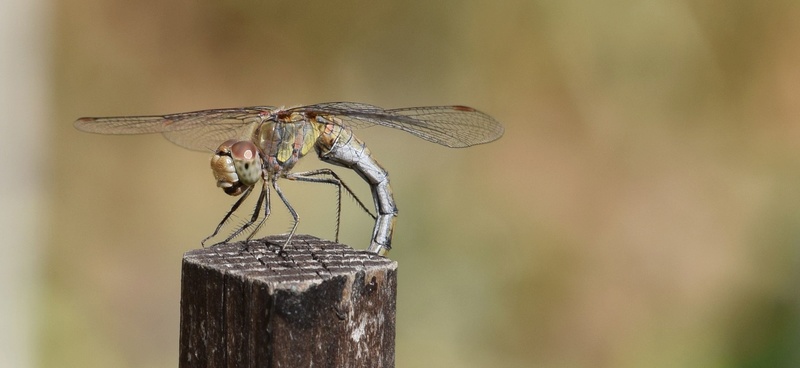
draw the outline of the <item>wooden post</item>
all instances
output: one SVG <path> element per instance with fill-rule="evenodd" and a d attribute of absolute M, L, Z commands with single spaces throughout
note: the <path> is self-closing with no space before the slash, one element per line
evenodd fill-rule
<path fill-rule="evenodd" d="M 344 245 L 305 235 L 296 235 L 282 253 L 278 250 L 287 237 L 280 235 L 246 243 L 225 244 L 187 252 L 183 257 L 180 332 L 180 367 L 393 367 L 395 354 L 396 262 L 364 251 L 356 251 Z"/>

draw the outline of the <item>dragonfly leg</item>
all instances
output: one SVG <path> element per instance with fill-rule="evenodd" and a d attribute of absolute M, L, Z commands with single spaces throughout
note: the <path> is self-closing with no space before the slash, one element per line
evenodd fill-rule
<path fill-rule="evenodd" d="M 252 215 L 250 219 L 229 235 L 227 238 L 219 243 L 224 243 L 228 242 L 240 234 L 257 221 L 260 216 L 260 212 L 262 204 L 268 209 L 270 205 L 268 200 L 269 194 L 269 189 L 265 181 L 265 183 L 262 186 L 261 192 L 258 199 L 256 204 Z M 267 210 L 265 213 L 265 217 L 261 223 L 263 223 L 269 215 L 269 211 Z M 255 229 L 251 234 L 251 236 L 255 233 Z M 259 225 L 256 230 L 261 226 Z"/>
<path fill-rule="evenodd" d="M 233 214 L 253 191 L 253 186 L 247 188 L 240 198 L 233 205 L 220 222 L 212 234 L 211 234 L 201 241 L 201 244 L 204 248 L 206 242 L 217 235 L 221 229 Z"/>
<path fill-rule="evenodd" d="M 254 236 L 261 228 L 269 217 L 271 213 L 270 200 L 270 193 L 269 189 L 265 184 L 262 189 L 265 193 L 264 208 L 264 216 L 258 224 L 252 231 L 246 240 L 250 241 Z"/>
<path fill-rule="evenodd" d="M 272 183 L 274 189 L 289 211 L 293 219 L 293 224 L 291 229 L 285 242 L 281 247 L 282 251 L 290 243 L 292 238 L 294 235 L 299 222 L 299 217 L 297 213 L 288 201 L 280 188 L 277 183 L 277 180 L 273 180 Z"/>
<path fill-rule="evenodd" d="M 335 172 L 329 169 L 320 169 L 310 171 L 297 173 L 293 173 L 286 175 L 286 179 L 317 183 L 325 183 L 337 186 L 337 204 L 336 223 L 335 242 L 339 241 L 341 210 L 341 201 L 342 189 L 344 189 L 357 203 L 360 208 L 375 220 L 377 216 L 373 214 L 359 198 L 341 179 Z"/>

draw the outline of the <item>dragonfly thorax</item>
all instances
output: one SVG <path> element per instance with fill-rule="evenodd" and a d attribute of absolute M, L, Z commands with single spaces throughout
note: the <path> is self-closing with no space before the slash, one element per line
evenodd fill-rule
<path fill-rule="evenodd" d="M 299 160 L 312 150 L 320 134 L 318 123 L 306 121 L 295 115 L 287 117 L 285 121 L 269 121 L 261 125 L 253 134 L 253 141 L 257 143 L 262 152 L 265 163 L 264 167 L 270 176 L 280 176 L 289 172 Z"/>
<path fill-rule="evenodd" d="M 245 189 L 252 186 L 261 179 L 262 171 L 262 161 L 257 148 L 253 142 L 249 141 L 244 141 L 228 140 L 220 145 L 210 162 L 213 174 L 217 182 L 217 186 L 221 188 L 228 194 L 234 196 L 242 194 Z"/>

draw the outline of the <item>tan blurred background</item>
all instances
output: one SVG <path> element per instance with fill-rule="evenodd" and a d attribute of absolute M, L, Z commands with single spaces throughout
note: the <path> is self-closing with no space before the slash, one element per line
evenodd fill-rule
<path fill-rule="evenodd" d="M 168 367 L 177 364 L 181 256 L 210 232 L 233 201 L 214 186 L 206 155 L 181 149 L 158 136 L 101 136 L 76 132 L 71 123 L 80 116 L 156 114 L 248 105 L 292 105 L 345 100 L 391 107 L 448 104 L 467 104 L 490 114 L 506 125 L 506 136 L 494 143 L 462 150 L 447 149 L 387 128 L 370 128 L 359 133 L 391 174 L 400 213 L 391 257 L 399 262 L 397 367 L 800 367 L 800 3 L 794 0 L 763 2 L 695 1 L 586 2 L 576 1 L 433 2 L 317 1 L 28 1 L 12 0 L 5 5 L 2 33 L 2 178 L 3 228 L 0 318 L 0 366 L 85 367 Z M 299 232 L 333 238 L 334 190 L 304 183 L 282 184 L 302 219 Z M 341 241 L 358 248 L 366 247 L 373 223 L 350 202 L 345 206 Z M 289 219 L 278 205 L 263 234 L 286 232 Z M 367 201 L 369 189 L 353 174 L 337 168 Z M 297 170 L 325 167 L 314 158 L 307 158 Z"/>

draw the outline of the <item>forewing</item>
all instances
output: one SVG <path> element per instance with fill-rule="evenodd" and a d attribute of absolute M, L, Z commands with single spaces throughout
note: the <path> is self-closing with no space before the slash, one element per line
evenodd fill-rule
<path fill-rule="evenodd" d="M 504 132 L 503 126 L 492 117 L 475 109 L 464 106 L 435 106 L 431 107 L 419 107 L 388 110 L 392 114 L 404 117 L 388 121 L 393 125 L 381 124 L 395 127 L 435 143 L 454 148 L 468 147 L 474 145 L 488 143 L 500 138 Z"/>
<path fill-rule="evenodd" d="M 217 109 L 174 114 L 159 116 L 133 116 L 90 118 L 81 118 L 74 123 L 75 127 L 82 131 L 103 134 L 133 134 L 162 133 L 167 139 L 176 144 L 192 150 L 207 151 L 216 149 L 219 144 L 228 139 L 237 138 L 245 139 L 255 123 L 259 123 L 274 109 L 271 107 L 249 107 L 245 108 Z"/>
<path fill-rule="evenodd" d="M 341 120 L 342 124 L 355 129 L 368 127 L 374 125 L 381 125 L 402 130 L 429 141 L 449 147 L 459 148 L 491 142 L 501 137 L 504 132 L 503 126 L 490 116 L 470 107 L 462 106 L 443 106 L 417 107 L 385 110 L 378 107 L 366 104 L 346 102 L 337 102 L 300 107 L 295 109 L 320 114 L 334 115 Z"/>

